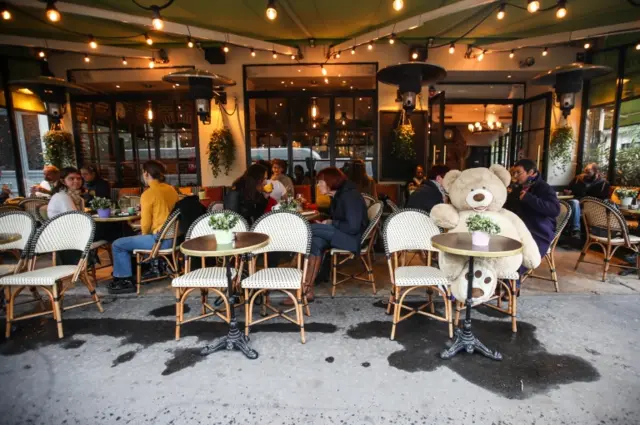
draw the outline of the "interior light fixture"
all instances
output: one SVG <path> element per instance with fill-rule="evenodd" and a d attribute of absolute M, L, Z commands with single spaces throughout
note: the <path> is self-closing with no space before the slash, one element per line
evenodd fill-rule
<path fill-rule="evenodd" d="M 275 7 L 275 0 L 269 0 L 268 3 L 266 11 L 266 15 L 268 19 L 272 21 L 276 19 L 277 17 L 277 11 Z"/>
<path fill-rule="evenodd" d="M 392 33 L 389 38 L 389 44 L 394 44 L 395 42 L 395 35 L 396 34 Z"/>
<path fill-rule="evenodd" d="M 316 100 L 314 97 L 312 100 L 311 113 L 311 117 L 314 119 L 318 117 L 319 111 Z"/>
<path fill-rule="evenodd" d="M 125 67 L 128 63 L 125 57 L 123 57 L 122 60 L 122 65 L 125 65 Z"/>
<path fill-rule="evenodd" d="M 252 49 L 254 48 L 250 49 L 250 53 L 252 57 L 256 57 L 256 53 L 254 49 Z"/>
<path fill-rule="evenodd" d="M 368 50 L 371 50 L 369 51 L 373 50 L 373 43 L 371 42 L 369 42 L 367 46 Z"/>
<path fill-rule="evenodd" d="M 272 51 L 272 55 L 273 59 L 277 59 L 278 57 L 277 53 L 274 51 Z"/>
<path fill-rule="evenodd" d="M 194 44 L 190 36 L 189 38 L 188 36 L 187 43 L 188 48 L 193 48 L 194 46 Z"/>
<path fill-rule="evenodd" d="M 84 61 L 85 63 L 89 63 L 90 61 L 90 56 L 89 58 L 88 54 L 85 54 Z"/>
<path fill-rule="evenodd" d="M 548 54 L 548 48 L 545 47 L 542 53 L 542 56 L 547 56 Z"/>
<path fill-rule="evenodd" d="M 566 5 L 567 1 L 565 0 L 559 0 L 556 12 L 556 17 L 560 19 L 566 17 L 567 13 Z"/>
<path fill-rule="evenodd" d="M 591 47 L 591 43 L 588 41 L 587 40 L 584 44 L 584 49 L 590 49 Z"/>
<path fill-rule="evenodd" d="M 45 58 L 46 56 L 45 52 L 42 50 L 40 50 L 38 54 L 40 58 Z"/>
<path fill-rule="evenodd" d="M 50 22 L 59 22 L 61 18 L 60 12 L 57 9 L 55 5 L 56 1 L 57 0 L 48 0 L 47 2 L 46 11 L 46 15 Z"/>
<path fill-rule="evenodd" d="M 1 3 L 0 6 L 0 16 L 1 14 L 3 20 L 10 20 L 12 17 L 12 15 L 10 11 L 5 3 Z"/>
<path fill-rule="evenodd" d="M 355 55 L 356 51 L 355 46 L 351 48 L 351 54 L 354 55 Z"/>
<path fill-rule="evenodd" d="M 150 35 L 146 34 L 144 35 L 146 44 L 151 45 L 153 45 L 153 40 L 148 36 Z"/>
<path fill-rule="evenodd" d="M 499 8 L 499 10 L 497 14 L 497 18 L 498 20 L 502 20 L 505 17 L 506 13 L 505 11 L 506 5 L 505 3 L 502 3 Z"/>
<path fill-rule="evenodd" d="M 509 54 L 509 58 L 512 59 L 513 59 L 515 55 L 515 51 L 513 50 L 511 50 Z"/>
<path fill-rule="evenodd" d="M 91 35 L 90 34 L 89 44 L 90 48 L 95 49 L 97 49 L 98 45 L 96 39 Z"/>
<path fill-rule="evenodd" d="M 402 0 L 393 0 L 392 7 L 393 5 L 394 10 L 399 11 L 403 9 L 404 5 L 404 1 Z"/>
<path fill-rule="evenodd" d="M 484 58 L 486 51 L 487 50 L 483 50 L 477 57 L 478 62 L 479 61 L 482 61 Z"/>
<path fill-rule="evenodd" d="M 455 45 L 456 44 L 452 43 L 449 48 L 449 54 L 454 54 L 455 52 Z"/>
<path fill-rule="evenodd" d="M 540 8 L 540 2 L 537 0 L 528 0 L 527 9 L 530 13 L 533 13 L 537 12 Z"/>
<path fill-rule="evenodd" d="M 147 110 L 146 113 L 147 119 L 148 121 L 152 121 L 154 117 L 154 115 L 151 102 L 149 102 L 148 105 L 149 105 Z"/>
<path fill-rule="evenodd" d="M 325 65 L 321 65 L 321 71 L 322 75 L 326 76 L 327 75 L 327 71 L 325 67 L 323 66 Z"/>
<path fill-rule="evenodd" d="M 157 6 L 151 6 L 152 14 L 152 25 L 154 29 L 159 31 L 163 29 L 164 25 L 164 22 L 161 16 L 160 12 L 160 8 Z"/>
<path fill-rule="evenodd" d="M 346 126 L 348 117 L 346 112 L 341 112 L 341 124 L 342 126 Z"/>
<path fill-rule="evenodd" d="M 419 56 L 418 53 L 419 52 L 414 51 L 412 54 L 412 56 L 411 56 L 413 60 L 417 60 Z"/>
<path fill-rule="evenodd" d="M 225 44 L 223 44 L 223 49 L 224 53 L 228 53 L 230 51 L 229 47 Z"/>

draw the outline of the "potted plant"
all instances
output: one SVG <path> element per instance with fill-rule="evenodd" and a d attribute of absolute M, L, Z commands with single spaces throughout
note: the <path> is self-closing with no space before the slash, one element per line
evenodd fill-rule
<path fill-rule="evenodd" d="M 273 207 L 274 210 L 280 210 L 296 212 L 301 210 L 302 206 L 300 202 L 294 198 L 293 197 L 289 197 L 282 200 L 281 200 L 279 204 Z"/>
<path fill-rule="evenodd" d="M 468 217 L 466 221 L 466 225 L 472 236 L 472 244 L 478 246 L 488 246 L 490 237 L 490 235 L 498 234 L 501 230 L 497 223 L 496 223 L 490 218 L 479 214 L 475 214 Z"/>
<path fill-rule="evenodd" d="M 414 140 L 415 132 L 410 122 L 400 124 L 394 131 L 395 135 L 392 146 L 392 155 L 401 160 L 415 160 L 416 154 L 414 147 Z"/>
<path fill-rule="evenodd" d="M 224 167 L 225 175 L 229 175 L 230 169 L 235 159 L 236 149 L 231 132 L 228 128 L 222 128 L 213 131 L 208 146 L 208 161 L 211 167 L 213 176 L 217 178 Z"/>
<path fill-rule="evenodd" d="M 621 201 L 621 205 L 624 207 L 628 207 L 638 195 L 638 190 L 630 188 L 624 187 L 620 187 L 615 190 L 615 193 Z"/>
<path fill-rule="evenodd" d="M 231 230 L 235 227 L 238 222 L 238 217 L 229 213 L 220 213 L 211 216 L 209 222 L 210 227 L 213 229 L 216 240 L 217 243 L 223 245 L 232 243 L 233 239 L 233 233 Z"/>
<path fill-rule="evenodd" d="M 67 167 L 75 167 L 75 155 L 73 137 L 71 133 L 59 130 L 51 130 L 44 134 L 42 139 L 44 146 L 44 150 L 43 155 L 46 163 L 53 165 L 60 169 Z"/>
<path fill-rule="evenodd" d="M 112 204 L 110 199 L 97 197 L 90 202 L 92 208 L 97 211 L 99 218 L 108 218 L 111 213 L 111 208 Z"/>

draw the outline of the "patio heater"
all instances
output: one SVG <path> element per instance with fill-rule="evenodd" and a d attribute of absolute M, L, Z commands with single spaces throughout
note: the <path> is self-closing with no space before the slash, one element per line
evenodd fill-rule
<path fill-rule="evenodd" d="M 611 68 L 606 66 L 577 63 L 571 63 L 573 64 L 563 65 L 535 76 L 532 81 L 534 85 L 551 85 L 554 87 L 558 103 L 565 119 L 569 116 L 575 105 L 575 95 L 582 90 L 583 82 L 612 72 Z"/>
<path fill-rule="evenodd" d="M 162 80 L 174 84 L 188 85 L 189 89 L 189 97 L 195 101 L 196 105 L 196 112 L 201 122 L 206 125 L 211 124 L 211 100 L 215 99 L 217 103 L 226 104 L 226 94 L 223 87 L 233 86 L 237 83 L 234 80 L 205 70 L 193 69 L 176 72 L 164 76 Z"/>
<path fill-rule="evenodd" d="M 45 76 L 41 76 L 34 79 L 14 80 L 9 82 L 10 85 L 17 86 L 29 89 L 44 102 L 51 124 L 53 130 L 60 130 L 62 117 L 66 113 L 67 99 L 66 94 L 87 94 L 92 92 L 89 89 L 66 81 L 66 80 L 59 78 Z"/>
<path fill-rule="evenodd" d="M 421 87 L 440 80 L 446 77 L 446 71 L 442 68 L 438 66 L 424 63 L 417 63 L 413 62 L 389 66 L 382 69 L 377 73 L 377 80 L 386 84 L 399 86 L 398 94 L 401 100 L 404 111 L 409 114 L 415 109 L 416 103 L 416 97 L 421 91 Z"/>

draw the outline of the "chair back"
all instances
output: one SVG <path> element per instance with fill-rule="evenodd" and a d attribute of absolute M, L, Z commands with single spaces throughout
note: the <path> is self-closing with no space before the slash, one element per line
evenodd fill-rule
<path fill-rule="evenodd" d="M 141 196 L 133 195 L 126 195 L 121 197 L 119 203 L 122 202 L 124 206 L 128 201 L 128 207 L 135 207 L 133 208 L 140 206 L 141 202 Z"/>
<path fill-rule="evenodd" d="M 83 252 L 82 258 L 85 258 L 93 241 L 95 232 L 95 223 L 89 215 L 82 212 L 74 211 L 70 211 L 60 214 L 45 222 L 35 235 L 31 250 L 33 255 L 37 255 L 64 250 L 77 250 Z"/>
<path fill-rule="evenodd" d="M 614 238 L 613 233 L 617 232 L 621 233 L 626 243 L 629 243 L 629 231 L 625 219 L 614 204 L 609 204 L 599 199 L 591 197 L 586 197 L 581 200 L 581 206 L 586 229 L 589 234 L 592 227 L 597 227 L 606 230 L 609 238 Z"/>
<path fill-rule="evenodd" d="M 49 201 L 45 199 L 35 198 L 29 198 L 24 200 L 19 203 L 19 207 L 31 215 L 36 221 L 40 221 L 39 214 L 39 207 L 48 205 Z"/>
<path fill-rule="evenodd" d="M 560 199 L 560 212 L 556 220 L 556 228 L 554 238 L 558 238 L 560 234 L 561 234 L 568 223 L 572 214 L 572 209 L 569 203 Z"/>
<path fill-rule="evenodd" d="M 0 208 L 0 213 L 3 213 L 17 211 L 24 211 L 17 205 L 1 205 Z"/>
<path fill-rule="evenodd" d="M 180 210 L 174 210 L 168 217 L 158 233 L 157 241 L 162 241 L 168 239 L 174 239 L 178 236 L 179 220 Z"/>
<path fill-rule="evenodd" d="M 41 205 L 37 211 L 38 221 L 43 223 L 44 222 L 48 220 L 48 205 Z"/>
<path fill-rule="evenodd" d="M 437 226 L 425 211 L 414 209 L 404 209 L 390 215 L 385 222 L 383 229 L 383 238 L 386 256 L 389 257 L 395 252 L 408 250 L 437 251 L 431 244 L 431 238 L 441 233 Z"/>
<path fill-rule="evenodd" d="M 211 203 L 208 208 L 207 207 L 208 212 L 214 212 L 223 211 L 224 209 L 224 202 L 218 201 Z"/>
<path fill-rule="evenodd" d="M 270 237 L 270 241 L 268 245 L 253 252 L 255 254 L 270 252 L 291 252 L 309 255 L 311 246 L 311 240 L 312 236 L 310 224 L 303 216 L 296 212 L 278 210 L 271 212 L 260 217 L 253 225 L 252 231 L 266 234 Z"/>
<path fill-rule="evenodd" d="M 375 235 L 381 219 L 383 211 L 383 204 L 380 200 L 368 207 L 367 212 L 369 223 L 362 236 L 361 241 L 361 245 L 364 247 L 369 240 Z"/>
<path fill-rule="evenodd" d="M 239 222 L 230 230 L 233 232 L 244 232 L 248 231 L 249 227 L 245 219 L 235 212 L 228 210 L 220 210 L 222 211 L 209 212 L 201 216 L 192 223 L 186 234 L 185 239 L 186 240 L 202 236 L 214 234 L 215 231 L 210 227 L 209 222 L 211 217 L 220 215 L 229 214 L 237 217 Z"/>
<path fill-rule="evenodd" d="M 393 213 L 400 211 L 400 209 L 395 202 L 390 199 L 387 199 L 386 202 L 387 206 L 388 205 L 392 212 Z"/>
<path fill-rule="evenodd" d="M 364 200 L 367 207 L 368 208 L 370 207 L 377 202 L 377 200 L 371 196 L 367 194 L 362 193 L 362 196 Z"/>
<path fill-rule="evenodd" d="M 16 211 L 0 212 L 0 233 L 17 233 L 21 235 L 21 239 L 7 244 L 0 245 L 0 251 L 5 250 L 18 250 L 22 251 L 22 258 L 26 257 L 29 253 L 30 244 L 36 230 L 36 220 L 26 211 Z"/>

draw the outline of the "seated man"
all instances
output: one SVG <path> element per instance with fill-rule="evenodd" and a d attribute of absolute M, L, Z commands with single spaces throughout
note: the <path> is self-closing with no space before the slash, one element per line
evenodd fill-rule
<path fill-rule="evenodd" d="M 43 171 L 44 179 L 39 185 L 35 185 L 31 187 L 31 194 L 34 196 L 47 199 L 51 198 L 54 188 L 58 185 L 60 178 L 60 172 L 58 168 L 52 165 L 45 166 Z"/>
<path fill-rule="evenodd" d="M 428 180 L 425 180 L 410 196 L 406 205 L 407 208 L 413 208 L 423 210 L 430 214 L 432 207 L 444 202 L 448 199 L 442 185 L 442 181 L 447 172 L 451 170 L 445 165 L 436 165 L 431 168 L 428 173 Z"/>
<path fill-rule="evenodd" d="M 610 184 L 603 178 L 596 163 L 591 163 L 584 168 L 583 173 L 576 176 L 570 183 L 568 188 L 563 191 L 569 195 L 573 195 L 574 199 L 567 200 L 572 207 L 571 228 L 572 236 L 580 239 L 581 229 L 581 218 L 580 199 L 586 196 L 593 197 L 603 200 L 609 199 Z"/>

